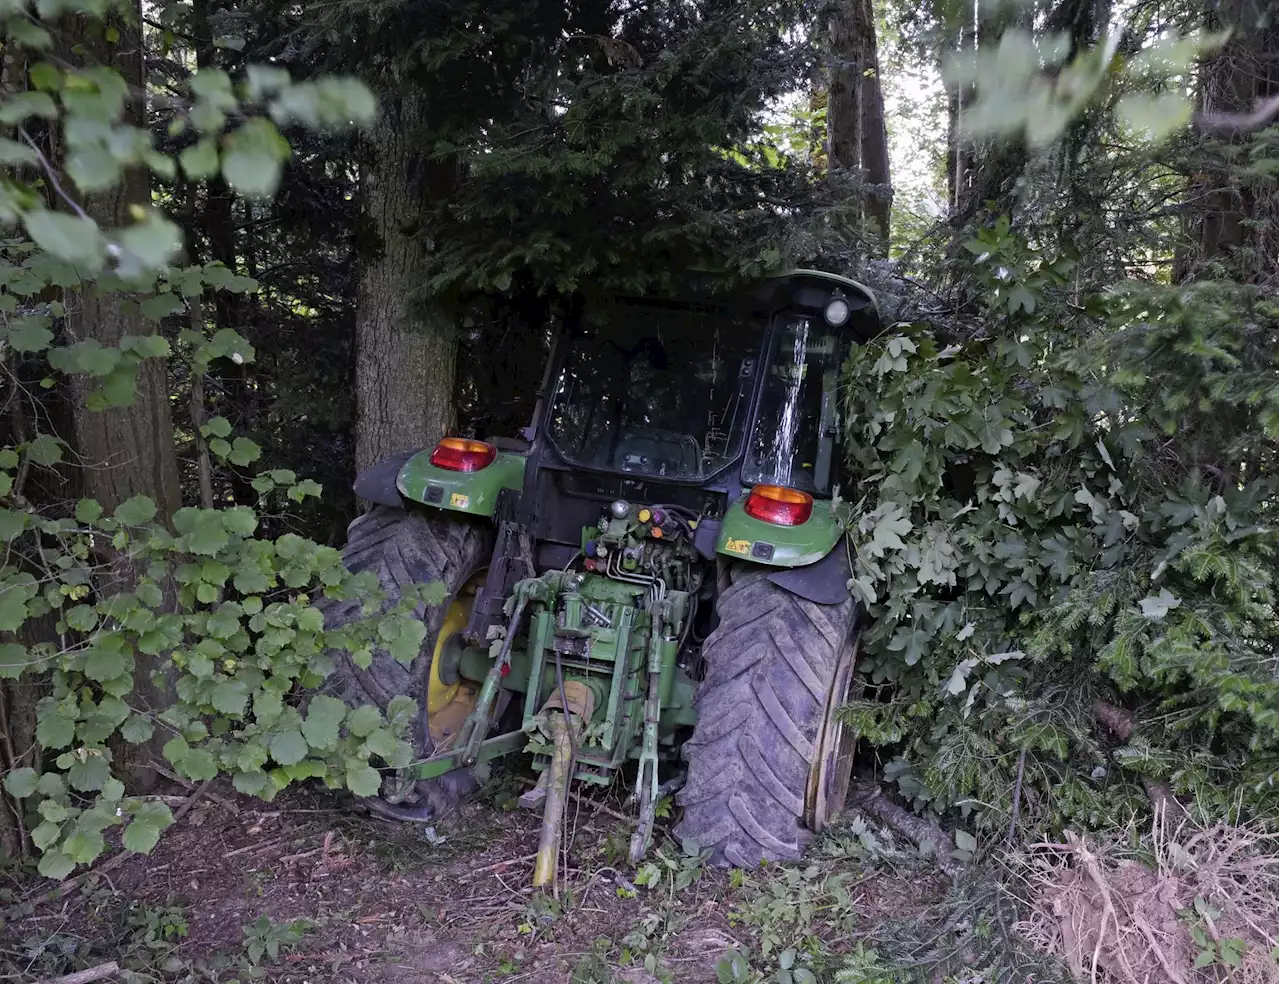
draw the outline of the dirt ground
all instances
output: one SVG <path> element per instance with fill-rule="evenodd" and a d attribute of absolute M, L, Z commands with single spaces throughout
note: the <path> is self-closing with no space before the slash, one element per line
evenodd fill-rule
<path fill-rule="evenodd" d="M 111 959 L 145 971 L 137 980 L 242 980 L 247 927 L 265 913 L 274 928 L 304 919 L 297 941 L 282 939 L 276 957 L 262 956 L 259 978 L 286 984 L 524 982 L 528 984 L 675 981 L 688 984 L 717 981 L 716 964 L 734 946 L 752 952 L 754 931 L 735 914 L 735 899 L 742 894 L 741 875 L 693 866 L 689 885 L 676 892 L 674 878 L 651 887 L 637 885 L 625 859 L 630 827 L 618 801 L 580 800 L 571 803 L 568 819 L 572 835 L 558 900 L 537 897 L 529 885 L 540 816 L 514 807 L 519 785 L 509 779 L 504 787 L 486 789 L 434 827 L 394 824 L 359 816 L 325 793 L 292 793 L 269 804 L 223 792 L 215 800 L 205 796 L 181 821 L 167 830 L 151 856 L 129 856 L 116 868 L 85 880 L 60 900 L 36 899 L 34 890 L 10 891 L 9 917 L 0 927 L 0 980 L 31 981 Z M 901 881 L 878 876 L 856 886 L 848 906 L 871 917 L 889 905 L 927 905 L 936 887 L 907 872 Z M 678 859 L 680 850 L 667 839 L 664 853 Z"/>

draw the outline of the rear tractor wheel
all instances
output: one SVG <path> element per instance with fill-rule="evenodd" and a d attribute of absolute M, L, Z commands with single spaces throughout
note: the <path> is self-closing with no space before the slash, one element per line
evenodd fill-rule
<path fill-rule="evenodd" d="M 343 560 L 352 572 L 375 571 L 390 606 L 398 602 L 409 585 L 442 581 L 448 594 L 439 606 L 419 606 L 414 615 L 427 626 L 421 655 L 406 668 L 385 650 L 376 649 L 368 669 L 359 668 L 348 653 L 336 653 L 337 665 L 330 686 L 350 706 L 373 704 L 384 710 L 396 695 L 410 695 L 422 710 L 409 735 L 416 755 L 422 758 L 448 749 L 477 703 L 480 683 L 441 673 L 442 654 L 458 644 L 469 619 L 478 587 L 482 585 L 492 546 L 489 531 L 464 521 L 379 505 L 350 524 Z M 474 786 L 469 770 L 457 770 L 434 779 L 416 782 L 411 790 L 391 790 L 392 782 L 384 781 L 382 795 L 363 801 L 372 811 L 393 819 L 427 820 L 451 806 Z M 361 619 L 360 603 L 327 601 L 323 607 L 329 629 Z"/>
<path fill-rule="evenodd" d="M 754 868 L 763 860 L 796 860 L 814 835 L 843 808 L 850 780 L 856 735 L 839 720 L 838 710 L 848 697 L 856 659 L 856 605 L 852 598 L 831 606 L 805 600 L 770 582 L 761 569 L 742 565 L 731 571 L 731 582 L 718 600 L 719 623 L 703 646 L 706 674 L 695 697 L 699 724 L 683 748 L 689 771 L 677 802 L 685 808 L 676 832 L 711 852 L 711 862 L 719 865 Z"/>

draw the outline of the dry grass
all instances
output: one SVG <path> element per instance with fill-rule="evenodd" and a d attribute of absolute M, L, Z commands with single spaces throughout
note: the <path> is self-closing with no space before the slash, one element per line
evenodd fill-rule
<path fill-rule="evenodd" d="M 1064 844 L 1038 844 L 1029 861 L 1033 909 L 1018 928 L 1027 939 L 1064 960 L 1078 979 L 1098 984 L 1275 984 L 1279 979 L 1275 956 L 1279 882 L 1275 836 L 1260 831 L 1223 824 L 1201 826 L 1184 819 L 1176 825 L 1157 820 L 1137 849 L 1121 837 L 1085 840 L 1069 833 Z"/>

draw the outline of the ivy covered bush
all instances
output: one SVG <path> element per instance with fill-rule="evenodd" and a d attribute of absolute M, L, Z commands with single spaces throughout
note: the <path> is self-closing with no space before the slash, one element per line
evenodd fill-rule
<path fill-rule="evenodd" d="M 1211 281 L 1182 286 L 1125 283 L 1094 297 L 1075 295 L 1072 258 L 1030 247 L 1002 220 L 967 244 L 981 292 L 979 317 L 947 338 L 923 324 L 898 324 L 850 356 L 845 397 L 848 455 L 854 478 L 844 495 L 858 503 L 852 588 L 873 616 L 861 640 L 865 691 L 846 709 L 849 720 L 885 761 L 885 773 L 918 808 L 963 813 L 978 830 L 1005 832 L 1013 818 L 1033 832 L 1126 820 L 1164 790 L 1213 817 L 1263 816 L 1275 824 L 1277 722 L 1277 313 L 1275 299 L 1249 287 Z"/>

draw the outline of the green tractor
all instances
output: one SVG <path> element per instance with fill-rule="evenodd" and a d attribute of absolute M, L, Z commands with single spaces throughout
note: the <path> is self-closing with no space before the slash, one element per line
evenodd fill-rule
<path fill-rule="evenodd" d="M 407 667 L 381 652 L 366 669 L 342 657 L 335 679 L 345 701 L 385 706 L 399 694 L 413 697 L 422 711 L 411 735 L 421 759 L 387 778 L 369 808 L 385 816 L 421 821 L 447 807 L 472 786 L 477 765 L 524 750 L 542 775 L 521 803 L 544 811 L 535 885 L 550 882 L 568 785 L 628 783 L 637 817 L 631 860 L 647 851 L 660 797 L 677 789 L 678 834 L 697 843 L 715 863 L 754 867 L 763 859 L 793 859 L 841 807 L 848 787 L 854 738 L 837 717 L 853 679 L 859 612 L 846 587 L 850 569 L 836 487 L 840 460 L 837 379 L 850 345 L 868 339 L 880 327 L 874 297 L 851 279 L 800 270 L 725 295 L 701 294 L 691 300 L 619 297 L 578 305 L 555 340 L 531 425 L 519 440 L 445 438 L 436 447 L 389 460 L 358 476 L 354 489 L 372 508 L 351 524 L 344 562 L 354 571 L 375 571 L 392 600 L 413 584 L 444 582 L 446 600 L 417 610 L 427 629 L 422 657 Z M 359 604 L 335 602 L 326 611 L 331 628 L 360 617 Z"/>

